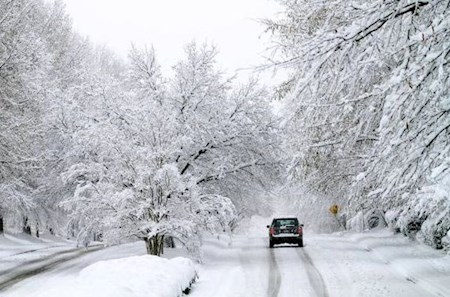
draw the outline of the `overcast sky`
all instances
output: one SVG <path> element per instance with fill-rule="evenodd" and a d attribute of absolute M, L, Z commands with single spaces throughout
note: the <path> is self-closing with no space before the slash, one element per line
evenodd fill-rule
<path fill-rule="evenodd" d="M 247 68 L 264 62 L 261 56 L 268 45 L 268 36 L 263 34 L 264 27 L 256 21 L 261 18 L 274 17 L 282 8 L 273 0 L 64 0 L 68 12 L 72 17 L 75 29 L 83 35 L 88 35 L 95 44 L 104 44 L 125 58 L 131 43 L 153 45 L 156 51 L 158 60 L 167 74 L 176 61 L 183 57 L 183 46 L 194 39 L 200 42 L 207 40 L 217 45 L 220 52 L 218 60 L 221 67 L 231 73 L 240 68 Z M 241 76 L 247 76 L 245 71 Z"/>

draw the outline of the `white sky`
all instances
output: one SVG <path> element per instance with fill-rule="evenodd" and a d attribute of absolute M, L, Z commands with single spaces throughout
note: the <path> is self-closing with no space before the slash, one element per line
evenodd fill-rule
<path fill-rule="evenodd" d="M 264 26 L 258 23 L 257 19 L 275 16 L 277 12 L 281 12 L 281 7 L 273 0 L 65 0 L 67 11 L 72 17 L 75 29 L 83 35 L 87 35 L 95 44 L 104 44 L 125 58 L 132 42 L 138 45 L 153 45 L 156 51 L 157 57 L 166 75 L 177 61 L 183 57 L 183 46 L 194 39 L 201 43 L 206 40 L 217 45 L 219 50 L 218 62 L 221 68 L 226 70 L 230 74 L 240 68 L 246 68 L 260 64 L 265 60 L 261 57 L 267 47 L 268 36 L 263 34 Z M 245 71 L 240 74 L 245 77 L 250 71 Z"/>

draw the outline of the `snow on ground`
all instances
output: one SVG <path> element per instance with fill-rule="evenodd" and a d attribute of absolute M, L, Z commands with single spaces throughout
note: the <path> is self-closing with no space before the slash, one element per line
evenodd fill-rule
<path fill-rule="evenodd" d="M 33 260 L 24 263 L 33 263 L 33 270 L 40 266 L 45 268 L 39 274 L 24 279 L 0 292 L 0 297 L 27 297 L 31 296 L 42 297 L 68 297 L 75 296 L 80 297 L 147 296 L 163 297 L 168 296 L 174 297 L 181 294 L 180 288 L 185 288 L 196 275 L 193 263 L 189 259 L 178 257 L 185 253 L 180 249 L 169 249 L 164 258 L 147 256 L 144 243 L 139 241 L 101 249 L 78 249 L 72 253 L 77 253 L 74 258 L 67 261 L 59 261 L 60 255 L 56 252 L 53 258 L 49 255 L 39 258 L 39 251 L 29 252 L 26 257 Z M 14 272 L 27 271 L 20 262 Z M 8 258 L 0 260 L 0 266 L 3 271 L 3 264 Z M 9 236 L 9 241 L 13 241 L 19 236 Z M 23 245 L 28 245 L 28 239 L 25 235 Z M 17 260 L 13 255 L 9 261 Z M 3 275 L 8 276 L 2 272 L 0 276 L 0 282 Z M 55 260 L 55 256 L 57 264 L 51 265 Z"/>
<path fill-rule="evenodd" d="M 67 241 L 63 239 L 49 235 L 45 235 L 38 238 L 23 234 L 12 235 L 8 234 L 4 234 L 3 236 L 0 236 L 0 259 L 4 259 L 13 255 L 23 254 L 33 252 L 38 250 L 47 249 L 55 247 L 63 247 L 75 246 L 74 242 Z"/>
<path fill-rule="evenodd" d="M 365 296 L 407 297 L 449 296 L 450 288 L 450 256 L 386 230 L 379 230 L 361 233 L 312 234 L 306 227 L 304 238 L 305 248 L 286 245 L 277 246 L 273 249 L 269 249 L 266 225 L 270 223 L 270 218 L 253 217 L 244 221 L 231 238 L 226 235 L 204 237 L 203 264 L 194 264 L 199 276 L 189 296 L 196 297 L 292 297 L 299 296 L 354 297 Z M 175 274 L 168 263 L 179 261 L 182 268 L 174 268 L 182 283 L 186 283 L 193 273 L 192 263 L 187 260 L 177 260 L 158 259 L 158 264 L 145 255 L 145 246 L 141 241 L 94 251 L 56 266 L 44 273 L 26 279 L 0 293 L 0 297 L 21 297 L 36 296 L 40 297 L 71 296 L 83 297 L 136 296 L 160 296 L 168 296 L 164 290 L 177 287 L 172 283 L 156 288 L 149 282 L 141 283 L 142 280 L 159 278 L 159 283 L 175 279 Z M 166 258 L 174 258 L 184 254 L 183 249 L 166 249 Z"/>
<path fill-rule="evenodd" d="M 385 229 L 366 233 L 347 233 L 324 235 L 311 235 L 307 237 L 305 250 L 316 268 L 320 272 L 327 287 L 330 296 L 415 296 L 419 297 L 430 296 L 449 296 L 450 288 L 450 257 L 427 246 L 421 245 L 411 241 L 399 234 L 395 235 Z"/>
<path fill-rule="evenodd" d="M 96 297 L 100 296 L 115 297 L 170 297 L 181 296 L 184 290 L 189 287 L 191 283 L 196 277 L 196 272 L 192 261 L 186 258 L 178 257 L 170 260 L 156 256 L 144 255 L 97 262 L 83 269 L 74 280 L 61 286 L 57 285 L 45 290 L 38 294 L 33 295 L 37 297 L 58 297 L 62 296 L 71 297 Z"/>
<path fill-rule="evenodd" d="M 24 234 L 10 235 L 12 234 L 5 234 L 0 237 L 0 284 L 10 278 L 21 270 L 32 269 L 33 267 L 37 267 L 44 262 L 51 259 L 55 260 L 59 257 L 67 257 L 69 253 L 73 253 L 78 250 L 75 243 L 49 235 L 44 235 L 43 237 L 37 238 Z"/>
<path fill-rule="evenodd" d="M 270 223 L 270 218 L 253 217 L 245 220 L 238 230 L 239 234 L 234 236 L 231 245 L 225 236 L 219 238 L 209 237 L 204 241 L 204 265 L 199 267 L 199 281 L 195 284 L 191 297 L 213 297 L 240 296 L 244 297 L 279 296 L 319 296 L 336 297 L 363 296 L 367 297 L 378 296 L 409 296 L 413 297 L 442 296 L 450 296 L 450 256 L 426 246 L 413 242 L 399 234 L 394 234 L 387 230 L 358 233 L 313 234 L 305 230 L 305 248 L 299 248 L 288 245 L 277 246 L 273 249 L 269 249 L 266 225 Z"/>
<path fill-rule="evenodd" d="M 230 239 L 226 236 L 215 237 L 211 236 L 204 239 L 203 254 L 203 264 L 198 266 L 199 274 L 199 278 L 194 286 L 190 296 L 198 297 L 202 296 L 219 297 L 244 296 L 264 296 L 267 289 L 267 279 L 269 272 L 269 263 L 261 260 L 265 258 L 267 250 L 260 238 L 253 242 L 234 238 L 230 245 Z"/>

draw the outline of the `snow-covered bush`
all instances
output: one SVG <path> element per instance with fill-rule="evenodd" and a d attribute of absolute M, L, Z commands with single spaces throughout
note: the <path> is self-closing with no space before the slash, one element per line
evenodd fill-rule
<path fill-rule="evenodd" d="M 352 217 L 348 220 L 346 225 L 348 230 L 352 230 L 357 232 L 361 232 L 364 231 L 364 214 L 362 211 L 358 211 L 355 216 Z"/>
<path fill-rule="evenodd" d="M 414 237 L 427 244 L 436 248 L 441 248 L 448 247 L 447 238 L 450 227 L 450 174 L 436 170 L 433 175 L 435 182 L 434 184 L 423 188 L 410 198 L 406 208 L 400 213 L 397 224 L 401 231 L 406 235 Z"/>
<path fill-rule="evenodd" d="M 367 229 L 385 228 L 387 226 L 384 214 L 381 210 L 377 209 L 373 209 L 366 212 L 364 217 Z"/>
<path fill-rule="evenodd" d="M 385 212 L 385 220 L 387 224 L 390 229 L 396 232 L 400 232 L 400 230 L 397 223 L 401 212 L 401 209 L 391 209 Z"/>
<path fill-rule="evenodd" d="M 377 209 L 372 209 L 367 211 L 359 211 L 352 217 L 347 221 L 347 229 L 359 232 L 372 229 L 385 228 L 387 225 L 386 219 L 384 214 L 381 210 Z"/>
<path fill-rule="evenodd" d="M 446 235 L 446 236 L 443 237 L 441 241 L 442 243 L 443 249 L 447 250 L 445 251 L 450 251 L 450 230 L 449 230 Z"/>

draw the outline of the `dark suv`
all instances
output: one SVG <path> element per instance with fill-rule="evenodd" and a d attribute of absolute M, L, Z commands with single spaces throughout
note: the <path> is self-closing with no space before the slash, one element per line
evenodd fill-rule
<path fill-rule="evenodd" d="M 270 248 L 273 248 L 274 244 L 289 243 L 294 244 L 298 244 L 299 247 L 303 247 L 303 224 L 299 224 L 298 219 L 294 217 L 288 217 L 284 218 L 274 218 L 270 226 L 268 224 L 267 228 L 269 228 L 269 244 Z"/>

